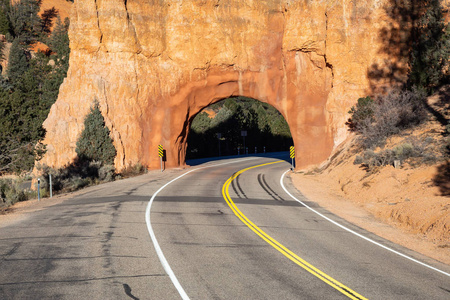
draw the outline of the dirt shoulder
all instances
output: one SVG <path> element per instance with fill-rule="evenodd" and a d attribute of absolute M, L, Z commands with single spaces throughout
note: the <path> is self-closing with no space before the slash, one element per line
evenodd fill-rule
<path fill-rule="evenodd" d="M 324 208 L 358 226 L 403 246 L 450 265 L 450 197 L 441 196 L 439 188 L 432 183 L 437 171 L 437 166 L 426 166 L 414 169 L 397 169 L 387 166 L 375 174 L 369 174 L 358 166 L 353 164 L 354 157 L 347 157 L 345 161 L 320 173 L 298 173 L 290 175 L 294 184 L 308 199 L 317 203 Z"/>
<path fill-rule="evenodd" d="M 27 218 L 30 213 L 42 210 L 50 206 L 58 204 L 69 198 L 75 194 L 73 193 L 69 194 L 64 194 L 58 195 L 52 198 L 46 198 L 39 201 L 35 199 L 15 203 L 14 205 L 9 207 L 5 209 L 0 209 L 0 228 L 12 225 L 23 220 Z"/>

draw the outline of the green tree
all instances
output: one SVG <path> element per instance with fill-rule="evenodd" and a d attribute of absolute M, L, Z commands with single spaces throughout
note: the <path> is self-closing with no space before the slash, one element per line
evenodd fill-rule
<path fill-rule="evenodd" d="M 42 126 L 43 121 L 47 118 L 51 105 L 56 101 L 60 86 L 67 74 L 69 57 L 69 41 L 67 33 L 69 25 L 68 18 L 64 22 L 58 21 L 51 36 L 47 37 L 41 34 L 44 19 L 48 18 L 45 26 L 51 26 L 49 21 L 54 13 L 50 13 L 41 20 L 38 15 L 41 1 L 33 0 L 22 0 L 14 3 L 9 11 L 9 0 L 0 0 L 0 26 L 1 24 L 1 11 L 8 11 L 8 15 L 14 22 L 11 32 L 14 37 L 11 47 L 7 72 L 7 79 L 0 77 L 0 172 L 18 172 L 31 169 L 35 160 L 39 159 L 45 151 L 45 147 L 40 142 L 46 134 Z M 31 54 L 28 49 L 30 42 L 46 40 L 54 52 L 50 57 L 42 52 Z M 49 63 L 52 58 L 54 64 Z M 19 20 L 24 20 L 23 25 Z"/>
<path fill-rule="evenodd" d="M 211 120 L 206 112 L 200 112 L 193 120 L 191 126 L 191 130 L 193 130 L 198 133 L 204 132 L 208 130 L 210 128 L 211 124 Z"/>
<path fill-rule="evenodd" d="M 0 6 L 0 34 L 6 35 L 10 33 L 10 24 L 7 12 L 2 8 Z"/>
<path fill-rule="evenodd" d="M 9 18 L 11 25 L 12 32 L 14 37 L 20 37 L 21 41 L 25 42 L 27 44 L 31 44 L 39 39 L 42 26 L 42 21 L 38 14 L 39 13 L 42 0 L 21 0 L 12 5 L 9 14 Z"/>
<path fill-rule="evenodd" d="M 106 125 L 99 108 L 98 102 L 96 102 L 93 109 L 91 108 L 90 112 L 86 117 L 84 121 L 84 129 L 81 134 L 81 135 L 76 144 L 76 152 L 81 161 L 99 161 L 105 164 L 113 164 L 116 152 L 113 142 L 110 136 L 110 131 Z"/>
<path fill-rule="evenodd" d="M 61 81 L 65 78 L 68 70 L 69 64 L 69 59 L 70 53 L 68 32 L 69 26 L 69 19 L 66 17 L 63 23 L 58 16 L 55 27 L 50 37 L 49 41 L 49 45 L 53 53 L 51 57 L 55 62 L 56 68 Z"/>
<path fill-rule="evenodd" d="M 411 69 L 409 79 L 409 84 L 425 90 L 430 93 L 436 88 L 445 83 L 449 83 L 449 76 L 450 32 L 450 27 L 443 15 L 443 8 L 440 0 L 431 0 L 423 3 L 425 4 L 423 13 L 414 29 L 414 37 L 411 58 Z"/>
<path fill-rule="evenodd" d="M 30 170 L 34 163 L 35 159 L 39 159 L 45 151 L 45 147 L 39 142 L 45 134 L 45 130 L 42 127 L 42 118 L 39 114 L 39 109 L 36 109 L 36 102 L 24 96 L 24 93 L 19 89 L 12 91 L 6 91 L 1 88 L 0 95 L 0 172 L 19 172 L 22 170 Z"/>
<path fill-rule="evenodd" d="M 24 74 L 27 70 L 29 65 L 28 61 L 24 47 L 20 42 L 19 38 L 15 38 L 11 46 L 8 62 L 7 76 L 13 85 L 19 84 L 22 79 Z"/>

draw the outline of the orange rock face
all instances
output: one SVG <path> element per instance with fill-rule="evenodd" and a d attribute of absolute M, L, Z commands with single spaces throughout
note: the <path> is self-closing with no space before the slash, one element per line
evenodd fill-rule
<path fill-rule="evenodd" d="M 83 120 L 97 98 L 117 150 L 116 169 L 139 162 L 150 168 L 159 168 L 158 145 L 162 144 L 167 152 L 167 168 L 185 165 L 186 140 L 192 120 L 199 111 L 213 103 L 232 96 L 246 96 L 268 103 L 280 111 L 289 124 L 296 148 L 296 160 L 298 169 L 326 160 L 331 152 L 348 134 L 345 123 L 350 106 L 354 104 L 357 98 L 370 92 L 369 67 L 380 58 L 378 36 L 385 14 L 379 0 L 357 1 L 346 0 L 338 1 L 288 1 L 218 0 L 212 1 L 76 0 L 71 15 L 70 39 L 71 55 L 68 75 L 61 87 L 58 99 L 45 122 L 47 153 L 41 162 L 53 167 L 60 167 L 70 163 L 75 157 L 76 142 L 83 128 Z"/>

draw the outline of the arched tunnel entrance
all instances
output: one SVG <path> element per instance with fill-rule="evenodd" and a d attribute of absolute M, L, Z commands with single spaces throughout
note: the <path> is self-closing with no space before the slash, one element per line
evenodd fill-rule
<path fill-rule="evenodd" d="M 249 71 L 238 71 L 231 67 L 223 67 L 216 69 L 209 69 L 207 76 L 202 79 L 188 82 L 175 93 L 167 95 L 167 99 L 161 100 L 160 106 L 149 106 L 148 113 L 144 112 L 142 116 L 146 118 L 141 125 L 148 129 L 143 130 L 140 147 L 146 151 L 137 155 L 136 160 L 140 160 L 142 164 L 150 168 L 155 168 L 160 165 L 159 158 L 156 154 L 158 144 L 163 146 L 167 154 L 166 168 L 178 167 L 186 165 L 186 154 L 191 157 L 202 149 L 187 149 L 188 145 L 187 141 L 194 118 L 206 108 L 225 99 L 240 97 L 244 97 L 261 101 L 253 110 L 266 110 L 267 105 L 273 106 L 278 115 L 282 115 L 288 126 L 284 125 L 290 132 L 293 142 L 281 144 L 285 151 L 289 151 L 289 145 L 295 145 L 295 167 L 300 168 L 319 163 L 325 160 L 329 155 L 333 146 L 333 132 L 329 126 L 330 119 L 327 108 L 327 99 L 330 89 L 330 80 L 318 81 L 315 85 L 305 82 L 301 76 L 292 81 L 283 76 L 283 70 L 276 70 L 262 74 Z M 262 145 L 262 141 L 253 141 L 254 136 L 249 137 L 251 131 L 246 128 L 238 128 L 239 132 L 235 132 L 233 137 L 223 137 L 227 140 L 221 140 L 221 155 L 237 153 L 237 149 L 232 148 L 245 145 L 239 145 L 240 135 L 240 131 L 247 131 L 246 145 L 253 154 L 255 145 L 263 153 L 265 146 L 267 151 L 274 151 L 278 149 L 268 150 L 269 145 Z M 208 156 L 218 156 L 218 144 L 217 133 L 224 134 L 216 129 L 216 132 L 209 131 L 212 136 L 212 151 L 217 153 L 202 153 Z M 329 71 L 320 71 L 324 79 L 328 79 Z M 257 124 L 264 130 L 265 124 Z M 125 158 L 133 158 L 125 154 Z"/>
<path fill-rule="evenodd" d="M 186 160 L 201 158 L 228 156 L 251 154 L 257 154 L 282 151 L 288 151 L 293 142 L 289 126 L 281 113 L 272 106 L 266 103 L 251 98 L 241 97 L 232 97 L 217 102 L 201 110 L 191 121 L 187 139 Z"/>

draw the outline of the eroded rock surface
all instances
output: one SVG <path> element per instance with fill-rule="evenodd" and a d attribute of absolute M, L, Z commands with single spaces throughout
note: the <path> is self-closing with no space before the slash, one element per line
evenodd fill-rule
<path fill-rule="evenodd" d="M 159 168 L 158 144 L 162 144 L 167 152 L 167 168 L 184 165 L 186 142 L 190 122 L 201 109 L 224 98 L 241 95 L 269 103 L 281 112 L 289 124 L 296 148 L 296 161 L 299 168 L 323 162 L 348 133 L 345 124 L 350 106 L 354 104 L 357 98 L 371 91 L 368 69 L 381 59 L 379 32 L 388 20 L 381 0 L 355 1 L 348 0 L 300 1 L 268 1 L 238 0 L 193 1 L 165 0 L 155 1 L 133 0 L 76 0 L 71 14 L 70 41 L 71 52 L 69 73 L 61 88 L 58 99 L 45 122 L 47 153 L 41 162 L 53 167 L 60 167 L 72 162 L 75 157 L 76 142 L 83 128 L 83 120 L 96 98 L 112 135 L 117 152 L 115 163 L 118 169 L 139 162 L 150 168 Z"/>

